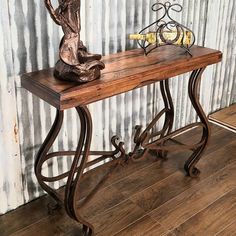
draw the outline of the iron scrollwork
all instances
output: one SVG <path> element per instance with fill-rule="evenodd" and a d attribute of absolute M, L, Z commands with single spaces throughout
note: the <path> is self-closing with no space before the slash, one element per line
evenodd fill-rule
<path fill-rule="evenodd" d="M 119 140 L 121 139 L 117 136 L 112 137 L 111 143 L 115 150 L 107 151 L 90 151 L 91 140 L 92 136 L 92 119 L 89 111 L 86 106 L 76 107 L 76 108 L 81 124 L 81 129 L 77 149 L 74 151 L 64 151 L 50 152 L 51 147 L 57 138 L 63 124 L 64 115 L 64 111 L 57 110 L 55 120 L 48 134 L 37 155 L 35 165 L 35 173 L 38 181 L 41 187 L 55 200 L 55 204 L 49 204 L 49 213 L 51 213 L 55 210 L 64 206 L 67 213 L 71 218 L 83 225 L 83 236 L 89 236 L 94 235 L 94 228 L 84 217 L 78 204 L 78 199 L 80 199 L 80 186 L 87 169 L 95 166 L 103 161 L 109 161 L 110 165 L 110 168 L 100 181 L 97 186 L 94 187 L 87 196 L 83 198 L 83 203 L 90 199 L 99 189 L 103 183 L 116 168 L 119 165 L 121 165 L 126 162 L 126 156 L 124 148 L 124 143 Z M 57 176 L 45 176 L 42 172 L 44 163 L 52 161 L 53 158 L 58 157 L 67 157 L 69 156 L 73 156 L 72 165 L 68 171 Z M 63 196 L 56 190 L 49 185 L 52 183 L 61 180 L 67 178 L 66 185 L 63 192 Z M 97 156 L 97 159 L 89 160 L 89 156 Z"/>
<path fill-rule="evenodd" d="M 199 101 L 199 93 L 201 78 L 205 68 L 201 68 L 193 71 L 189 79 L 188 92 L 190 100 L 201 122 L 195 122 L 177 130 L 173 131 L 172 130 L 174 119 L 174 108 L 172 99 L 171 94 L 169 88 L 168 79 L 161 81 L 160 86 L 161 92 L 165 107 L 161 110 L 147 126 L 142 132 L 142 126 L 136 126 L 136 131 L 134 137 L 134 141 L 135 145 L 133 151 L 129 154 L 129 158 L 135 161 L 144 157 L 149 152 L 165 160 L 167 156 L 168 152 L 186 150 L 192 151 L 191 155 L 186 162 L 184 168 L 188 176 L 195 177 L 199 177 L 200 171 L 196 166 L 202 155 L 209 141 L 210 133 L 210 127 L 206 116 L 203 110 Z M 194 143 L 190 144 L 180 142 L 177 138 L 180 134 L 194 128 L 202 129 L 202 134 L 200 140 Z M 156 129 L 156 125 L 165 114 L 165 118 L 161 130 L 157 131 Z"/>
<path fill-rule="evenodd" d="M 196 36 L 192 30 L 173 19 L 170 12 L 174 12 L 180 13 L 184 8 L 179 4 L 175 3 L 174 5 L 169 2 L 164 3 L 159 3 L 159 2 L 152 5 L 152 11 L 156 12 L 157 14 L 162 13 L 162 16 L 157 20 L 143 29 L 139 32 L 139 36 L 135 38 L 135 35 L 133 38 L 138 40 L 138 44 L 144 51 L 146 55 L 155 49 L 161 46 L 170 45 L 177 46 L 184 49 L 189 55 L 192 55 L 190 49 L 195 43 Z M 131 38 L 132 39 L 132 35 Z"/>

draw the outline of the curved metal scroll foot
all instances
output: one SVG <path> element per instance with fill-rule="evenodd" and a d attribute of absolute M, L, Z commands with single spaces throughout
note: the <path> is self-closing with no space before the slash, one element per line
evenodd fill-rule
<path fill-rule="evenodd" d="M 57 203 L 48 203 L 47 207 L 48 209 L 48 214 L 50 215 L 54 215 L 56 212 L 57 211 L 62 208 L 62 205 Z"/>
<path fill-rule="evenodd" d="M 201 140 L 202 144 L 201 146 L 197 148 L 186 162 L 184 167 L 188 175 L 192 177 L 198 177 L 200 173 L 200 171 L 195 167 L 198 162 L 200 159 L 206 147 L 209 140 L 210 134 L 210 127 L 206 116 L 200 104 L 199 99 L 199 94 L 201 77 L 203 72 L 205 68 L 201 68 L 192 72 L 189 82 L 189 89 L 188 87 L 189 95 L 190 99 L 195 110 L 203 125 L 202 124 L 203 131 Z"/>
<path fill-rule="evenodd" d="M 117 155 L 119 155 L 120 163 L 127 160 L 127 156 L 124 148 L 124 142 L 122 142 L 120 141 L 120 137 L 117 135 L 116 135 L 111 138 L 111 143 L 115 149 L 115 152 L 114 150 L 111 156 L 113 160 L 117 159 L 116 156 Z"/>
<path fill-rule="evenodd" d="M 195 178 L 199 177 L 200 173 L 201 173 L 199 169 L 195 167 L 187 167 L 187 169 L 185 164 L 185 169 L 187 173 L 190 177 Z"/>

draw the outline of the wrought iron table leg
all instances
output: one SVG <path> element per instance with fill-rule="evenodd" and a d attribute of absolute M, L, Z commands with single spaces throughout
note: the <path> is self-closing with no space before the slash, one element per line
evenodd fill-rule
<path fill-rule="evenodd" d="M 80 107 L 76 108 L 80 118 L 81 124 L 81 130 L 80 137 L 78 145 L 73 161 L 70 171 L 68 173 L 68 178 L 66 186 L 64 202 L 65 208 L 68 215 L 75 220 L 83 224 L 83 230 L 84 236 L 93 235 L 93 227 L 81 217 L 76 207 L 76 202 L 79 183 L 81 180 L 82 175 L 88 158 L 90 147 L 92 131 L 92 122 L 90 114 L 86 107 Z M 54 156 L 47 155 L 48 151 L 52 146 L 60 131 L 63 122 L 64 112 L 57 110 L 56 118 L 51 129 L 50 130 L 37 155 L 35 165 L 35 173 L 39 183 L 42 188 L 57 202 L 57 206 L 63 206 L 63 200 L 59 196 L 55 190 L 50 187 L 44 181 L 49 180 L 46 182 L 52 182 L 61 179 L 60 176 L 58 177 L 47 178 L 42 175 L 42 169 L 43 163 L 49 159 Z M 60 155 L 60 151 L 56 154 Z M 84 145 L 84 151 L 82 151 Z"/>
<path fill-rule="evenodd" d="M 76 151 L 61 151 L 48 153 L 59 133 L 63 122 L 64 112 L 57 110 L 55 121 L 37 155 L 35 165 L 35 173 L 39 183 L 44 190 L 57 202 L 57 206 L 64 206 L 68 216 L 75 220 L 83 225 L 83 235 L 85 236 L 94 235 L 94 231 L 93 226 L 82 217 L 76 203 L 80 196 L 80 188 L 85 168 L 90 167 L 107 159 L 112 160 L 111 163 L 112 167 L 108 173 L 100 183 L 95 187 L 94 191 L 89 194 L 87 200 L 97 191 L 103 182 L 115 168 L 119 164 L 121 164 L 126 161 L 126 155 L 123 147 L 124 143 L 119 141 L 117 136 L 112 137 L 111 142 L 115 150 L 111 151 L 90 151 L 90 147 L 92 135 L 92 119 L 89 111 L 86 106 L 76 107 L 76 109 L 80 119 L 81 127 L 80 137 Z M 44 163 L 57 156 L 74 156 L 70 170 L 57 176 L 49 177 L 42 175 L 42 168 Z M 64 194 L 64 198 L 59 196 L 57 192 L 47 184 L 66 178 L 68 176 Z M 100 156 L 92 161 L 88 161 L 89 154 L 90 155 Z M 83 201 L 82 206 L 85 201 Z"/>
<path fill-rule="evenodd" d="M 199 94 L 201 77 L 203 72 L 205 68 L 199 68 L 201 69 L 194 70 L 191 75 L 189 81 L 189 86 L 188 90 L 190 99 L 193 106 L 201 122 L 196 122 L 185 127 L 179 129 L 173 132 L 170 130 L 172 130 L 174 114 L 174 109 L 168 83 L 168 80 L 160 81 L 161 91 L 165 107 L 162 111 L 155 116 L 155 117 L 143 132 L 141 132 L 141 126 L 136 126 L 136 132 L 134 140 L 135 144 L 136 144 L 134 150 L 129 156 L 133 159 L 138 159 L 142 157 L 147 151 L 151 151 L 155 154 L 158 153 L 161 157 L 165 158 L 168 151 L 191 150 L 193 153 L 186 162 L 184 167 L 188 175 L 192 177 L 197 177 L 201 172 L 195 167 L 202 155 L 207 145 L 210 135 L 210 129 L 208 121 L 206 116 L 199 102 Z M 194 144 L 184 144 L 175 139 L 175 137 L 186 131 L 196 127 L 200 127 L 203 129 L 202 136 L 200 141 Z M 161 131 L 155 132 L 154 133 L 153 128 L 158 121 L 165 113 L 165 120 L 164 125 Z M 171 141 L 176 145 L 167 145 L 167 141 Z M 143 151 L 139 155 L 138 151 L 141 146 Z M 153 138 L 160 137 L 157 139 Z"/>
<path fill-rule="evenodd" d="M 90 114 L 86 107 L 76 107 L 77 111 L 79 115 L 81 123 L 81 130 L 79 142 L 77 148 L 70 171 L 60 176 L 56 177 L 44 177 L 42 174 L 42 169 L 43 163 L 54 156 L 54 155 L 47 154 L 49 150 L 52 146 L 54 142 L 58 135 L 62 125 L 64 113 L 58 110 L 56 116 L 54 123 L 49 133 L 41 147 L 37 155 L 35 165 L 35 173 L 39 183 L 42 188 L 56 201 L 58 205 L 63 206 L 63 200 L 59 196 L 55 190 L 50 187 L 46 182 L 53 182 L 58 180 L 64 177 L 68 176 L 68 178 L 65 190 L 64 205 L 67 213 L 70 217 L 79 222 L 83 224 L 83 228 L 84 236 L 93 235 L 93 229 L 92 225 L 82 218 L 79 213 L 76 206 L 76 199 L 78 199 L 78 188 L 80 184 L 81 178 L 84 172 L 88 158 L 90 147 L 92 132 L 92 122 Z M 57 156 L 63 155 L 64 152 L 57 152 Z"/>
<path fill-rule="evenodd" d="M 164 104 L 164 109 L 162 109 L 148 125 L 145 130 L 141 132 L 142 127 L 140 126 L 136 126 L 135 128 L 136 130 L 134 138 L 135 147 L 133 151 L 129 155 L 133 160 L 138 159 L 144 156 L 146 152 L 150 151 L 162 158 L 166 160 L 167 152 L 166 150 L 157 149 L 159 150 L 149 149 L 139 149 L 145 146 L 143 144 L 147 141 L 157 137 L 160 139 L 164 138 L 166 135 L 170 134 L 173 126 L 174 114 L 174 108 L 172 99 L 169 87 L 169 80 L 167 79 L 164 81 L 160 81 L 160 86 L 162 97 Z M 161 130 L 157 131 L 155 131 L 155 127 L 158 122 L 161 118 L 161 117 L 165 115 L 165 119 L 164 124 Z M 161 142 L 161 146 L 165 145 L 166 141 Z"/>
<path fill-rule="evenodd" d="M 47 154 L 50 149 L 52 146 L 60 131 L 63 121 L 64 116 L 64 112 L 62 111 L 57 110 L 55 120 L 45 140 L 41 146 L 36 157 L 35 166 L 34 168 L 36 177 L 41 187 L 56 201 L 58 206 L 62 204 L 62 202 L 57 192 L 44 182 L 42 174 L 42 168 L 43 164 L 47 159 Z"/>
<path fill-rule="evenodd" d="M 196 167 L 196 165 L 200 159 L 206 147 L 209 140 L 210 134 L 210 128 L 207 117 L 206 116 L 200 104 L 199 99 L 200 83 L 202 74 L 205 69 L 206 68 L 202 68 L 192 72 L 191 76 L 189 80 L 189 85 L 188 90 L 190 99 L 195 110 L 202 124 L 203 131 L 201 141 L 202 145 L 195 149 L 195 150 L 185 164 L 185 169 L 188 175 L 192 177 L 197 177 L 200 173 L 200 172 Z"/>
<path fill-rule="evenodd" d="M 174 107 L 172 98 L 169 87 L 169 81 L 168 79 L 164 81 L 161 81 L 160 83 L 160 87 L 163 100 L 165 109 L 166 109 L 164 125 L 163 126 L 163 130 L 160 136 L 160 138 L 162 138 L 171 133 L 173 125 L 174 117 Z M 163 150 L 159 150 L 158 153 L 161 158 L 165 159 L 167 157 L 167 153 L 169 152 Z M 165 143 L 166 142 L 163 142 L 163 146 Z"/>
<path fill-rule="evenodd" d="M 71 167 L 66 186 L 64 204 L 68 215 L 75 220 L 83 224 L 83 228 L 84 236 L 93 235 L 93 226 L 84 219 L 79 213 L 79 211 L 76 206 L 76 201 L 78 198 L 79 191 L 78 191 L 83 173 L 87 163 L 90 149 L 92 133 L 92 121 L 90 113 L 86 107 L 76 107 L 77 111 L 79 115 L 81 122 L 81 131 L 80 138 L 74 159 Z M 84 151 L 83 149 L 84 146 Z"/>

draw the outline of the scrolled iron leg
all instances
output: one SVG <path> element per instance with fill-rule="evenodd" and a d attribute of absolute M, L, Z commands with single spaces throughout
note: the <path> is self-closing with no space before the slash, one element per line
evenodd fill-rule
<path fill-rule="evenodd" d="M 92 119 L 89 111 L 86 106 L 75 107 L 80 119 L 81 127 L 80 137 L 76 151 L 65 151 L 49 152 L 59 133 L 63 122 L 64 112 L 57 110 L 55 121 L 47 137 L 41 147 L 38 153 L 35 164 L 35 173 L 39 183 L 44 190 L 57 202 L 56 206 L 64 206 L 68 216 L 75 220 L 83 225 L 83 235 L 86 236 L 94 235 L 94 231 L 93 226 L 82 217 L 80 213 L 81 209 L 86 201 L 85 200 L 80 204 L 81 208 L 77 206 L 77 201 L 80 196 L 80 188 L 85 168 L 88 168 L 107 159 L 111 161 L 112 167 L 110 171 L 91 193 L 87 196 L 86 200 L 87 200 L 94 195 L 108 175 L 120 164 L 124 163 L 127 159 L 124 148 L 124 143 L 120 141 L 118 136 L 114 136 L 111 141 L 112 145 L 116 149 L 112 151 L 90 151 L 91 140 L 92 136 Z M 53 158 L 59 156 L 63 157 L 70 156 L 74 156 L 70 170 L 57 176 L 49 177 L 43 175 L 42 170 L 43 164 Z M 64 193 L 64 198 L 58 194 L 55 190 L 50 187 L 48 183 L 52 183 L 63 179 L 68 177 Z M 90 155 L 100 156 L 98 158 L 88 161 L 89 154 Z M 51 213 L 56 209 L 54 204 L 48 209 Z"/>
<path fill-rule="evenodd" d="M 42 175 L 42 168 L 43 164 L 51 158 L 55 156 L 59 156 L 64 154 L 67 152 L 58 152 L 53 154 L 48 154 L 48 153 L 59 133 L 63 122 L 64 112 L 57 110 L 56 118 L 51 129 L 50 130 L 37 155 L 35 165 L 35 173 L 39 183 L 42 188 L 57 202 L 57 206 L 63 206 L 63 199 L 61 199 L 55 190 L 50 187 L 46 182 L 54 182 L 68 176 L 68 178 L 65 190 L 64 205 L 67 213 L 70 217 L 83 225 L 83 232 L 84 236 L 89 236 L 94 234 L 93 226 L 83 219 L 79 213 L 79 209 L 77 209 L 76 202 L 78 198 L 79 189 L 80 181 L 85 169 L 89 154 L 91 141 L 92 131 L 92 122 L 90 114 L 86 107 L 77 107 L 76 109 L 79 115 L 81 123 L 81 130 L 79 142 L 76 151 L 71 153 L 75 154 L 72 165 L 70 171 L 57 177 L 46 177 Z"/>
<path fill-rule="evenodd" d="M 79 196 L 79 188 L 82 176 L 86 167 L 86 163 L 87 163 L 90 150 L 91 141 L 92 133 L 92 121 L 91 116 L 89 110 L 85 107 L 77 107 L 76 109 L 79 115 L 81 122 L 81 131 L 80 138 L 76 152 L 67 181 L 65 193 L 65 198 L 64 202 L 66 210 L 68 215 L 75 220 L 83 225 L 83 232 L 84 236 L 94 235 L 94 231 L 93 226 L 84 219 L 80 214 L 78 208 L 77 210 L 76 202 Z M 77 168 L 79 164 L 79 169 Z M 83 149 L 84 146 L 84 151 Z"/>
<path fill-rule="evenodd" d="M 55 205 L 58 207 L 53 206 L 54 207 L 49 206 L 49 211 L 53 211 L 53 210 L 62 205 L 62 202 L 56 191 L 50 187 L 43 181 L 42 170 L 43 163 L 47 160 L 47 154 L 50 149 L 52 146 L 60 131 L 63 121 L 64 116 L 64 112 L 62 111 L 57 110 L 55 120 L 45 140 L 40 148 L 36 157 L 35 165 L 34 168 L 36 177 L 41 187 L 55 200 L 57 204 Z"/>
<path fill-rule="evenodd" d="M 163 127 L 163 131 L 160 136 L 160 138 L 162 138 L 171 133 L 173 125 L 174 117 L 174 107 L 173 102 L 170 91 L 169 86 L 169 81 L 167 78 L 165 81 L 161 81 L 160 83 L 160 87 L 163 100 L 166 111 L 165 115 L 165 119 Z M 166 159 L 168 151 L 159 150 L 158 153 L 159 157 Z M 163 142 L 163 146 L 165 143 L 166 142 Z"/>
<path fill-rule="evenodd" d="M 146 142 L 148 142 L 154 138 L 159 137 L 159 139 L 163 139 L 165 136 L 170 134 L 172 130 L 174 117 L 174 108 L 172 99 L 169 87 L 169 81 L 167 78 L 165 81 L 161 81 L 160 84 L 161 92 L 164 104 L 164 109 L 161 110 L 148 125 L 144 131 L 142 133 L 142 126 L 136 126 L 135 129 L 134 141 L 135 145 L 134 149 L 129 155 L 130 158 L 134 160 L 140 159 L 140 158 L 144 157 L 147 152 L 153 152 L 153 154 L 157 155 L 165 160 L 167 155 L 167 150 L 162 150 L 159 148 L 158 150 L 152 149 L 148 149 L 144 148 Z M 161 130 L 155 132 L 154 128 L 157 123 L 161 118 L 161 117 L 165 115 L 165 119 L 164 124 Z M 165 145 L 165 141 L 163 141 L 160 145 L 160 146 L 164 146 Z"/>
<path fill-rule="evenodd" d="M 186 162 L 184 167 L 188 175 L 192 177 L 198 177 L 200 173 L 200 172 L 196 167 L 196 165 L 200 159 L 206 147 L 209 140 L 210 134 L 210 128 L 207 117 L 206 116 L 201 106 L 199 101 L 199 97 L 200 83 L 202 74 L 205 69 L 206 68 L 203 68 L 193 71 L 190 77 L 188 90 L 190 99 L 195 110 L 200 120 L 203 125 L 203 131 L 201 140 L 202 144 L 201 146 L 197 148 Z"/>

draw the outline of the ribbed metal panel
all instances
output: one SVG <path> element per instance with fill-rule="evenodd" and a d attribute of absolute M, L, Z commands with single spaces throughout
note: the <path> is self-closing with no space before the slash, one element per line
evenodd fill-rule
<path fill-rule="evenodd" d="M 37 183 L 33 170 L 34 158 L 52 123 L 56 110 L 20 87 L 19 74 L 53 66 L 58 56 L 58 47 L 62 33 L 46 12 L 43 1 L 33 0 L 2 0 L 0 30 L 0 58 L 1 62 L 0 83 L 0 172 L 0 215 L 43 194 Z M 206 112 L 208 113 L 227 106 L 236 102 L 235 61 L 236 45 L 236 28 L 235 1 L 225 0 L 181 0 L 175 1 L 183 5 L 184 9 L 181 14 L 174 13 L 176 19 L 194 30 L 197 36 L 197 44 L 222 50 L 224 54 L 223 63 L 208 68 L 204 74 L 201 97 Z M 155 20 L 155 14 L 150 11 L 151 5 L 157 1 L 154 0 L 82 0 L 82 38 L 89 50 L 104 55 L 137 47 L 137 43 L 127 40 L 128 34 L 137 32 L 144 26 Z M 132 133 L 136 124 L 146 125 L 162 105 L 159 88 L 159 84 L 150 85 L 88 106 L 94 118 L 94 134 L 92 144 L 92 150 L 110 149 L 110 138 L 115 134 L 119 134 L 127 144 L 127 149 L 131 148 Z M 188 99 L 187 91 L 188 75 L 183 75 L 178 78 L 171 79 L 171 89 L 176 111 L 174 128 L 178 128 L 196 120 L 196 116 Z M 75 149 L 77 143 L 80 126 L 75 110 L 66 112 L 65 124 L 53 149 Z M 64 158 L 57 159 L 53 159 L 53 165 L 49 163 L 44 169 L 45 173 L 51 176 L 66 170 L 71 164 L 69 160 Z M 64 184 L 63 180 L 53 186 L 57 188 Z M 55 6 L 58 1 L 54 0 Z"/>
<path fill-rule="evenodd" d="M 17 116 L 15 94 L 14 78 L 11 76 L 13 71 L 13 59 L 11 49 L 11 38 L 9 30 L 9 26 L 10 24 L 7 11 L 8 8 L 7 1 L 2 1 L 0 11 L 0 63 L 1 67 L 0 72 L 0 213 L 3 213 L 24 203 L 22 192 L 23 188 L 21 178 L 21 166 L 19 144 L 17 124 Z"/>

